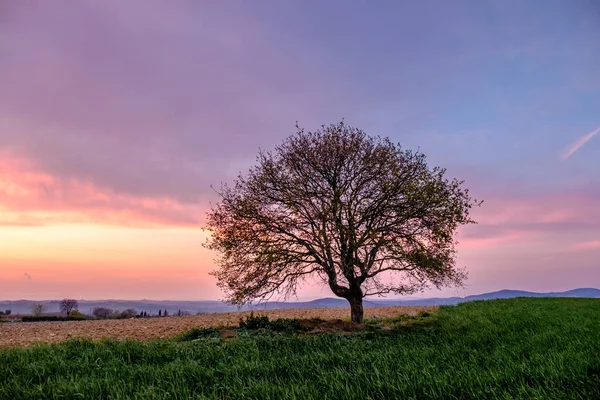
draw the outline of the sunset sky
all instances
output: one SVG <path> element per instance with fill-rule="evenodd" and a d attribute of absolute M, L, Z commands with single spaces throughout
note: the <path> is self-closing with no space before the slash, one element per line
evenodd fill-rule
<path fill-rule="evenodd" d="M 449 176 L 464 179 L 473 196 L 485 202 L 473 215 L 479 223 L 459 231 L 458 263 L 470 273 L 465 288 L 427 291 L 422 296 L 466 295 L 508 288 L 538 291 L 560 291 L 580 287 L 600 287 L 600 3 L 593 1 L 341 1 L 332 0 L 278 1 L 100 1 L 0 1 L 0 299 L 106 298 L 195 300 L 223 298 L 209 274 L 215 255 L 202 247 L 207 236 L 201 229 L 210 202 L 217 200 L 210 186 L 230 181 L 253 164 L 259 148 L 270 149 L 295 132 L 295 121 L 309 130 L 345 119 L 349 124 L 426 153 L 430 164 L 447 167 Z M 308 285 L 298 294 L 301 300 L 333 295 L 322 286 Z"/>

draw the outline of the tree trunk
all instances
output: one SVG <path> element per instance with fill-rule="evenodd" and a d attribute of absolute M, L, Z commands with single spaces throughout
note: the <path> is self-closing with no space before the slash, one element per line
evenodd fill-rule
<path fill-rule="evenodd" d="M 351 312 L 351 318 L 352 322 L 353 322 L 361 324 L 363 323 L 363 317 L 364 313 L 363 308 L 363 301 L 362 297 L 352 297 L 354 298 L 349 298 L 348 300 L 350 304 Z"/>

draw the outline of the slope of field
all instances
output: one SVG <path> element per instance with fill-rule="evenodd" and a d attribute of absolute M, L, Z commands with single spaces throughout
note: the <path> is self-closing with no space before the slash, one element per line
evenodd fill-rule
<path fill-rule="evenodd" d="M 453 307 L 442 307 L 427 324 L 401 325 L 392 331 L 366 330 L 353 336 L 264 334 L 241 336 L 233 340 L 207 339 L 185 342 L 163 340 L 146 342 L 126 341 L 105 341 L 98 343 L 80 340 L 18 348 L 0 348 L 0 399 L 198 399 L 600 399 L 600 301 L 592 299 L 556 299 L 532 298 L 470 302 Z"/>
<path fill-rule="evenodd" d="M 98 320 L 55 322 L 9 323 L 0 324 L 0 347 L 7 346 L 20 346 L 32 344 L 37 342 L 52 343 L 75 338 L 100 339 L 104 338 L 145 340 L 169 338 L 188 330 L 198 327 L 230 326 L 238 324 L 240 317 L 249 316 L 249 312 L 238 312 L 207 314 L 193 316 L 156 318 L 113 320 Z M 333 309 L 292 309 L 261 311 L 256 315 L 268 315 L 271 319 L 282 318 L 301 318 L 305 319 L 319 317 L 325 319 L 338 319 L 349 318 L 350 313 L 348 308 L 335 308 Z M 379 317 L 388 317 L 400 314 L 415 315 L 420 312 L 436 309 L 438 307 L 382 307 L 365 309 L 366 318 Z"/>

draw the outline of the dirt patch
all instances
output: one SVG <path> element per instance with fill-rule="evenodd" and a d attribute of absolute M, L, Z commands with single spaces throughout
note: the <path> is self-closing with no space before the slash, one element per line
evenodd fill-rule
<path fill-rule="evenodd" d="M 236 331 L 232 329 L 222 329 L 218 331 L 219 336 L 223 339 L 230 339 L 236 337 Z"/>
<path fill-rule="evenodd" d="M 311 319 L 303 319 L 299 320 L 299 327 L 305 331 L 309 331 L 313 330 L 326 321 L 320 318 L 313 318 Z"/>
<path fill-rule="evenodd" d="M 325 320 L 321 318 L 312 318 L 310 319 L 300 319 L 298 322 L 299 327 L 304 331 L 312 334 L 321 333 L 329 333 L 354 332 L 362 329 L 365 325 L 358 324 L 350 321 L 339 319 L 335 319 Z M 393 314 L 398 316 L 399 313 Z"/>
<path fill-rule="evenodd" d="M 241 317 L 247 317 L 251 312 L 232 312 L 197 315 L 193 316 L 153 318 L 118 320 L 102 320 L 47 322 L 33 322 L 29 323 L 15 322 L 0 324 L 0 347 L 13 346 L 24 346 L 39 342 L 51 343 L 73 338 L 103 339 L 101 338 L 148 340 L 173 337 L 191 329 L 201 327 L 237 326 Z M 319 330 L 323 332 L 352 330 L 356 328 L 351 322 L 343 320 L 349 318 L 349 309 L 343 308 L 315 308 L 313 309 L 283 309 L 255 312 L 255 315 L 266 315 L 272 320 L 279 318 L 295 318 L 313 321 L 314 326 L 306 328 L 312 330 Z M 365 318 L 379 317 L 380 318 L 391 317 L 403 314 L 415 315 L 422 311 L 430 311 L 438 307 L 421 306 L 419 307 L 381 307 L 365 309 Z"/>

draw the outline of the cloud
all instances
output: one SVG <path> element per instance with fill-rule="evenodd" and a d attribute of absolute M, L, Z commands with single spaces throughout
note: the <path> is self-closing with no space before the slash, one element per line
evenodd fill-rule
<path fill-rule="evenodd" d="M 561 156 L 561 160 L 566 160 L 584 145 L 591 139 L 600 132 L 600 127 L 595 130 L 582 137 L 579 139 L 568 148 Z"/>
<path fill-rule="evenodd" d="M 0 147 L 35 163 L 37 168 L 55 177 L 83 181 L 127 195 L 147 197 L 171 197 L 188 203 L 211 194 L 210 185 L 230 179 L 254 159 L 259 147 L 269 148 L 293 132 L 295 120 L 321 122 L 351 111 L 338 99 L 351 99 L 337 77 L 325 74 L 318 62 L 303 56 L 303 48 L 295 48 L 293 58 L 242 3 L 235 6 L 186 3 L 169 4 L 158 2 L 81 1 L 67 7 L 42 3 L 34 7 L 8 6 L 0 27 L 0 44 L 3 50 L 0 72 Z"/>
<path fill-rule="evenodd" d="M 0 226 L 33 226 L 76 223 L 96 223 L 129 226 L 198 226 L 204 216 L 205 204 L 197 202 L 186 202 L 167 196 L 137 196 L 120 193 L 109 187 L 101 187 L 91 182 L 70 178 L 58 177 L 36 169 L 34 165 L 22 159 L 8 158 L 5 153 L 0 163 Z"/>
<path fill-rule="evenodd" d="M 473 217 L 479 224 L 463 227 L 458 231 L 459 248 L 475 247 L 516 246 L 528 246 L 536 244 L 552 243 L 547 247 L 548 251 L 553 250 L 555 241 L 562 242 L 561 246 L 569 246 L 572 241 L 600 234 L 600 209 L 596 206 L 600 201 L 600 194 L 591 192 L 580 191 L 568 193 L 559 192 L 540 194 L 496 196 L 484 196 L 485 201 L 480 209 L 473 210 Z"/>
<path fill-rule="evenodd" d="M 589 241 L 577 243 L 572 246 L 571 249 L 575 251 L 580 251 L 591 250 L 600 249 L 600 240 L 592 240 L 594 241 Z"/>
<path fill-rule="evenodd" d="M 197 226 L 204 216 L 205 209 L 216 196 L 210 187 L 230 180 L 253 163 L 259 147 L 269 148 L 294 131 L 294 121 L 322 121 L 337 113 L 340 98 L 349 98 L 335 76 L 325 76 L 316 62 L 301 56 L 303 48 L 293 49 L 298 58 L 291 58 L 245 6 L 207 5 L 200 7 L 191 3 L 166 4 L 156 1 L 123 3 L 109 0 L 101 2 L 83 1 L 68 7 L 42 4 L 26 8 L 17 3 L 5 6 L 0 14 L 0 46 L 3 52 L 0 73 L 0 226 L 25 226 L 94 222 L 122 225 Z"/>

